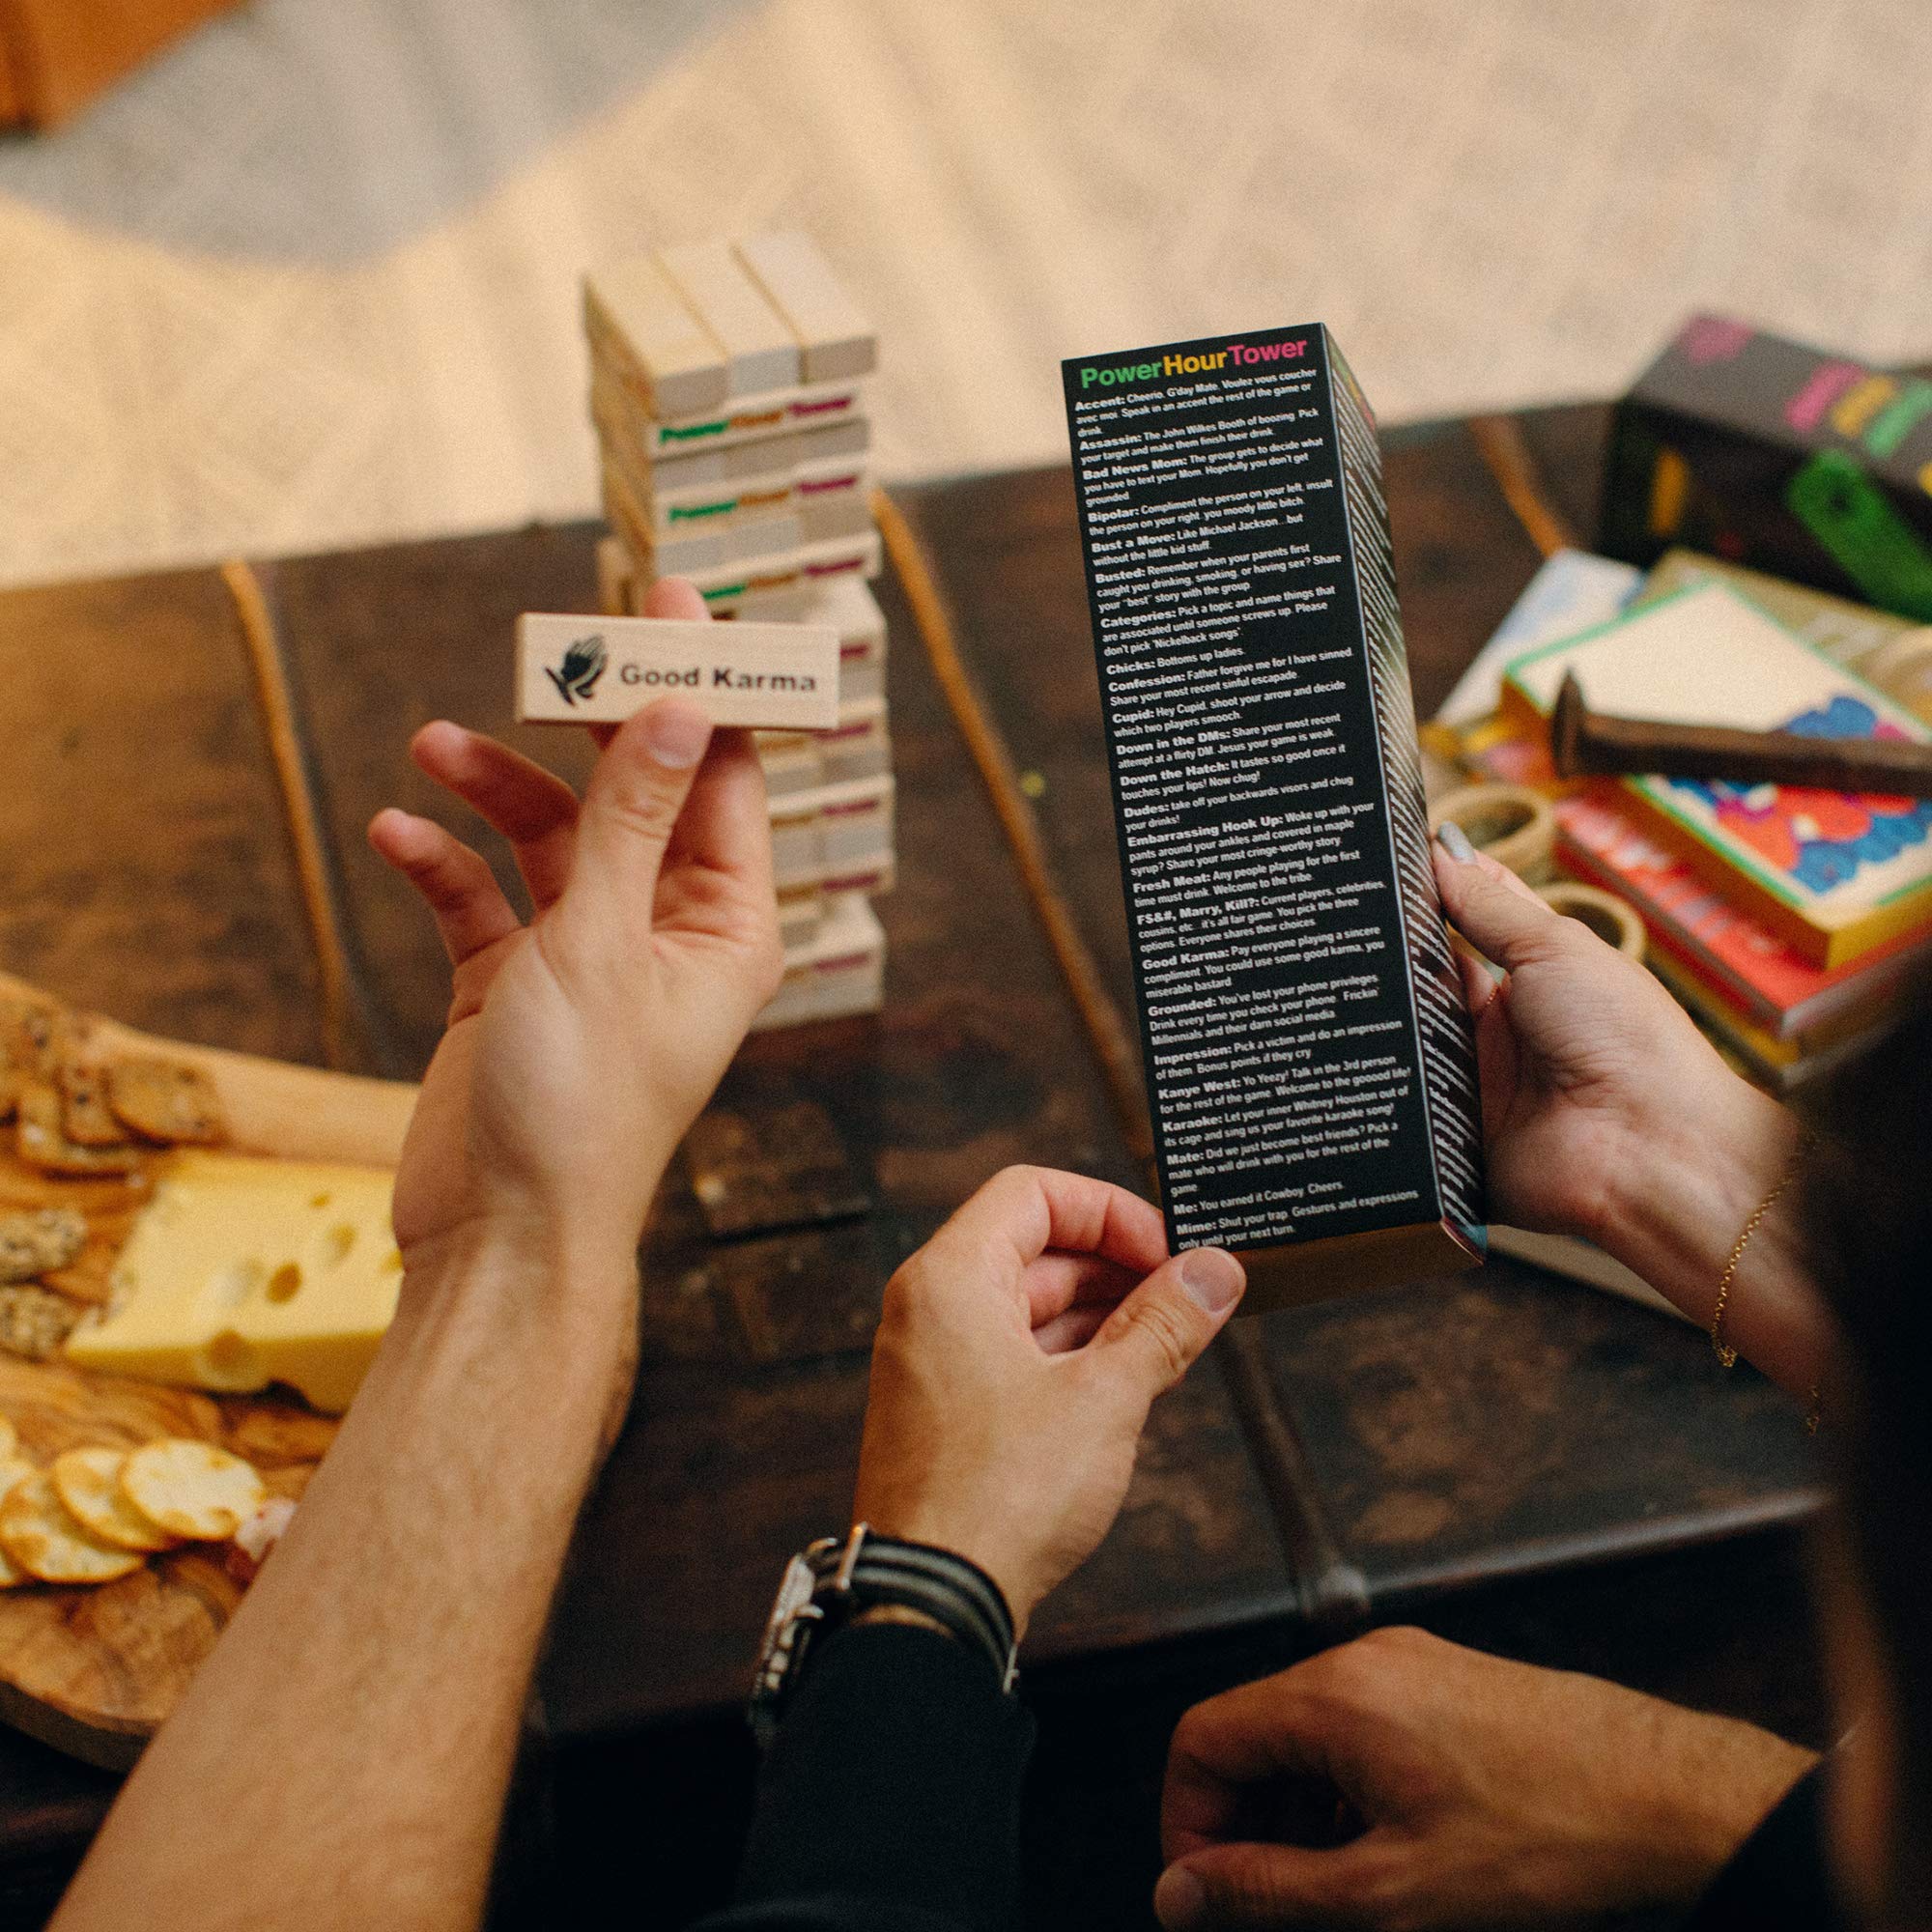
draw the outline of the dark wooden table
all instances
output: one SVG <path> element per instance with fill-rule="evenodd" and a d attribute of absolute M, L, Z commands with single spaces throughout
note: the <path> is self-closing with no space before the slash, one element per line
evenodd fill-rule
<path fill-rule="evenodd" d="M 1123 1924 L 1144 1914 L 1150 1776 L 1178 1699 L 1374 1622 L 1414 1615 L 1519 1653 L 1585 1665 L 1806 1731 L 1820 1720 L 1789 1531 L 1812 1507 L 1812 1473 L 1795 1409 L 1747 1371 L 1725 1378 L 1694 1330 L 1500 1261 L 1472 1275 L 1249 1321 L 1157 1409 L 1127 1509 L 1101 1552 L 1041 1613 L 1027 1660 L 1044 1719 L 1037 1816 L 1041 1923 Z M 711 1122 L 748 1139 L 743 1233 L 714 1238 L 681 1169 L 668 1178 L 646 1245 L 642 1373 L 628 1428 L 583 1518 L 533 1708 L 546 1769 L 519 1812 L 506 1921 L 661 1838 L 669 1917 L 716 1893 L 741 1818 L 748 1760 L 732 1716 L 783 1555 L 846 1520 L 871 1322 L 889 1271 L 987 1174 L 1015 1159 L 1073 1167 L 1139 1185 L 1133 1101 L 1109 1084 L 895 576 L 886 579 L 901 885 L 881 906 L 891 944 L 885 1013 L 754 1039 L 721 1090 Z M 0 965 L 144 1027 L 297 1058 L 322 1058 L 318 966 L 234 601 L 212 571 L 0 595 L 0 685 L 15 722 L 14 781 L 0 793 Z M 409 893 L 365 847 L 362 825 L 390 801 L 467 826 L 405 761 L 409 733 L 438 714 L 498 732 L 577 778 L 583 746 L 508 724 L 507 640 L 519 611 L 591 608 L 595 529 L 580 525 L 258 565 L 323 846 L 332 935 L 349 976 L 338 1059 L 362 1070 L 415 1075 L 435 1043 L 447 989 L 440 947 Z M 924 485 L 895 493 L 952 617 L 964 668 L 1026 791 L 1057 897 L 1116 1008 L 1130 1011 L 1124 928 L 1069 480 L 1061 469 Z M 1605 412 L 1575 409 L 1392 433 L 1387 474 L 1418 707 L 1426 716 L 1531 575 L 1539 555 L 1486 460 L 1534 463 L 1548 514 L 1587 533 Z M 24 1901 L 85 1842 L 112 1781 L 0 1738 L 0 1867 L 14 1860 Z M 790 1122 L 831 1129 L 867 1211 L 826 1219 L 797 1187 Z"/>

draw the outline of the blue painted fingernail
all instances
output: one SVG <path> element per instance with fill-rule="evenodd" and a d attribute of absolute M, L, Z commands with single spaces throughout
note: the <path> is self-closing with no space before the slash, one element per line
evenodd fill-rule
<path fill-rule="evenodd" d="M 1472 863 L 1477 856 L 1475 849 L 1461 826 L 1454 821 L 1445 819 L 1437 828 L 1435 836 L 1437 840 L 1452 859 L 1463 864 Z"/>

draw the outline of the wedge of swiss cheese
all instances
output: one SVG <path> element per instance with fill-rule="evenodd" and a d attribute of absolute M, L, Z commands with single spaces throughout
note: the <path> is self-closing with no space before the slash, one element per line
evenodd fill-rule
<path fill-rule="evenodd" d="M 67 1344 L 68 1359 L 87 1368 L 221 1392 L 255 1392 L 275 1381 L 294 1387 L 318 1410 L 345 1410 L 394 1315 L 402 1270 L 390 1222 L 393 1177 L 387 1170 L 189 1151 L 176 1155 L 136 1222 L 115 1266 L 108 1307 L 77 1327 Z"/>

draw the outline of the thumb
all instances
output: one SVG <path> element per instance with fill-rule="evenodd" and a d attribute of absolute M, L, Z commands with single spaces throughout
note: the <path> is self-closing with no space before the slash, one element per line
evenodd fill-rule
<path fill-rule="evenodd" d="M 1143 1410 L 1155 1397 L 1180 1379 L 1232 1313 L 1246 1286 L 1245 1271 L 1235 1256 L 1217 1247 L 1186 1249 L 1155 1269 L 1112 1311 L 1086 1350 L 1094 1365 L 1136 1399 Z"/>
<path fill-rule="evenodd" d="M 1572 936 L 1565 928 L 1575 924 L 1551 908 L 1522 880 L 1489 855 L 1475 850 L 1460 828 L 1446 821 L 1435 836 L 1435 867 L 1445 911 L 1452 923 L 1480 952 L 1506 970 L 1514 970 Z"/>
<path fill-rule="evenodd" d="M 1369 1927 L 1375 1922 L 1359 1849 L 1365 1839 L 1336 1848 L 1320 1850 L 1255 1842 L 1226 1844 L 1193 1854 L 1165 1869 L 1155 1887 L 1152 1909 L 1165 1932 L 1277 1932 L 1286 1925 L 1309 1923 L 1330 1928 Z"/>
<path fill-rule="evenodd" d="M 633 923 L 639 915 L 649 923 L 659 875 L 671 836 L 710 741 L 713 726 L 703 710 L 684 697 L 662 698 L 624 723 L 603 752 L 587 787 L 579 817 L 570 878 L 560 902 L 570 922 L 607 920 L 613 909 Z"/>

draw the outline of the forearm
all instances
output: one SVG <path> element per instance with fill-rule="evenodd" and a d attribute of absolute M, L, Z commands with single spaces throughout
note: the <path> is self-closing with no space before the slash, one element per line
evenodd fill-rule
<path fill-rule="evenodd" d="M 435 1262 L 436 1280 L 410 1279 L 396 1323 L 291 1527 L 179 1708 L 145 1754 L 57 1916 L 60 1932 L 141 1924 L 152 1927 L 417 1928 L 473 1926 L 483 1905 L 497 1824 L 530 1674 L 578 1507 L 595 1468 L 617 1360 L 634 1322 L 634 1280 L 626 1264 L 474 1244 Z"/>
<path fill-rule="evenodd" d="M 1795 1169 L 1802 1130 L 1787 1111 L 1739 1079 L 1703 1105 L 1657 1122 L 1618 1164 L 1602 1225 L 1591 1231 L 1598 1243 L 1655 1287 L 1699 1326 L 1710 1327 L 1727 1263 L 1751 1218 Z M 1818 1380 L 1827 1344 L 1824 1312 L 1811 1281 L 1789 1185 L 1748 1235 L 1724 1300 L 1723 1339 L 1746 1359 L 1794 1393 L 1806 1396 Z"/>
<path fill-rule="evenodd" d="M 779 1928 L 839 1926 L 865 1932 L 990 1932 L 1012 1921 L 1018 1891 L 1019 1800 L 1034 1726 L 1016 1699 L 1003 1690 L 985 1659 L 933 1629 L 884 1621 L 836 1634 L 808 1669 L 765 1770 L 734 1910 L 700 1927 L 700 1932 L 779 1932 Z"/>

